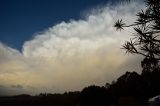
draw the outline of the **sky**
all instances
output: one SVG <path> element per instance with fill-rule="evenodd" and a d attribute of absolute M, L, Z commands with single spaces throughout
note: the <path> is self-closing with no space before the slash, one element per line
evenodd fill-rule
<path fill-rule="evenodd" d="M 68 21 L 72 19 L 77 20 L 82 17 L 83 13 L 80 13 L 91 8 L 98 5 L 102 5 L 107 3 L 107 0 L 46 0 L 18 0 L 0 0 L 0 15 L 1 13 L 0 22 L 0 38 L 1 42 L 2 42 L 14 48 L 21 50 L 24 41 L 29 40 L 31 39 L 34 33 L 45 30 L 45 29 L 54 25 L 62 21 Z"/>
<path fill-rule="evenodd" d="M 136 12 L 144 8 L 144 5 L 139 1 L 128 4 L 115 4 L 110 1 L 104 0 L 0 0 L 0 41 L 0 95 L 12 95 L 24 93 L 37 94 L 41 92 L 54 93 L 62 93 L 66 91 L 72 91 L 81 90 L 85 87 L 93 84 L 101 86 L 108 82 L 111 82 L 127 71 L 135 71 L 140 73 L 140 62 L 142 57 L 129 55 L 125 55 L 125 50 L 120 49 L 126 40 L 130 40 L 132 29 L 127 29 L 120 32 L 115 30 L 113 26 L 116 20 L 122 18 L 127 24 L 134 22 L 135 18 Z"/>

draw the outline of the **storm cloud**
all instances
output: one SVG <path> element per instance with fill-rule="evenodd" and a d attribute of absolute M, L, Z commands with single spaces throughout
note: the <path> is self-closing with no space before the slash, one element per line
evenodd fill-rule
<path fill-rule="evenodd" d="M 35 34 L 31 40 L 24 42 L 23 48 L 21 52 L 6 45 L 0 42 L 0 85 L 14 87 L 11 85 L 15 85 L 14 88 L 20 87 L 26 91 L 33 93 L 46 92 L 61 92 L 73 90 L 80 90 L 84 87 L 93 84 L 99 85 L 103 85 L 107 82 L 110 82 L 118 77 L 126 71 L 135 71 L 140 72 L 140 61 L 139 57 L 134 57 L 126 55 L 124 50 L 120 49 L 122 44 L 131 37 L 131 28 L 121 32 L 117 32 L 113 26 L 116 20 L 123 17 L 123 18 L 126 23 L 130 23 L 134 21 L 135 17 L 137 11 L 143 8 L 142 4 L 136 3 L 131 3 L 133 4 L 113 6 L 107 5 L 103 7 L 98 7 L 87 12 L 85 19 L 76 20 L 72 19 L 67 22 L 62 21 L 62 22 Z"/>

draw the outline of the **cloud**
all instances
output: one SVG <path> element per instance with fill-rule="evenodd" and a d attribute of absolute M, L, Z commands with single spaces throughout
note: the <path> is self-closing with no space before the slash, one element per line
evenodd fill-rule
<path fill-rule="evenodd" d="M 15 88 L 22 89 L 24 87 L 21 85 L 13 85 L 10 87 Z"/>
<path fill-rule="evenodd" d="M 107 82 L 110 82 L 115 79 L 126 71 L 139 71 L 139 59 L 124 55 L 124 51 L 120 49 L 123 43 L 130 38 L 130 28 L 126 31 L 118 32 L 113 27 L 115 20 L 122 17 L 127 23 L 131 23 L 135 18 L 136 11 L 142 9 L 142 5 L 137 3 L 133 3 L 128 5 L 110 6 L 108 5 L 102 8 L 98 8 L 94 9 L 87 14 L 85 19 L 76 21 L 71 19 L 69 22 L 62 22 L 41 32 L 34 35 L 33 39 L 24 43 L 22 53 L 19 52 L 19 51 L 0 43 L 0 84 L 5 86 L 14 85 L 19 88 L 18 84 L 24 87 L 21 88 L 33 93 L 46 92 L 62 92 L 70 90 L 80 90 L 84 87 L 92 84 L 103 85 Z M 134 66 L 138 66 L 138 68 L 134 69 L 133 65 Z"/>
<path fill-rule="evenodd" d="M 31 93 L 32 92 L 25 91 L 23 88 L 23 86 L 19 85 L 5 86 L 7 85 L 3 86 L 5 85 L 0 85 L 0 96 L 12 95 L 16 95 L 21 94 Z"/>

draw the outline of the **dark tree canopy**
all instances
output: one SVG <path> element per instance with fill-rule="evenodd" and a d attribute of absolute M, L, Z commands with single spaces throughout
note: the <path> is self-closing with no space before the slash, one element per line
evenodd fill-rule
<path fill-rule="evenodd" d="M 147 0 L 145 1 L 146 7 L 146 9 L 141 11 L 137 13 L 137 17 L 136 21 L 132 24 L 130 25 L 126 25 L 121 19 L 116 22 L 114 26 L 117 30 L 121 30 L 125 28 L 126 27 L 132 27 L 134 30 L 135 31 L 132 38 L 123 45 L 123 49 L 127 50 L 126 51 L 126 53 L 137 54 L 144 56 L 144 58 L 142 62 L 141 63 L 143 70 L 142 72 L 152 72 L 153 70 L 157 70 L 159 69 L 160 51 L 160 0 Z M 125 0 L 121 0 L 124 1 L 126 1 Z M 128 0 L 126 0 L 127 2 Z M 128 1 L 132 1 L 130 0 Z"/>
<path fill-rule="evenodd" d="M 93 86 L 88 86 L 90 87 L 85 87 L 82 91 L 80 96 L 81 106 L 111 106 L 109 105 L 113 103 L 113 99 L 112 98 L 110 94 L 109 96 L 109 94 L 105 87 Z"/>

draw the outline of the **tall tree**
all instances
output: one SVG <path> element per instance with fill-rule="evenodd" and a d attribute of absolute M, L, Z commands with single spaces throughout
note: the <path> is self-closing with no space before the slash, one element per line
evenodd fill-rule
<path fill-rule="evenodd" d="M 117 21 L 114 26 L 117 30 L 121 30 L 125 28 L 126 27 L 131 27 L 134 29 L 135 33 L 131 39 L 131 40 L 126 42 L 123 46 L 123 49 L 125 49 L 127 53 L 136 54 L 138 54 L 144 56 L 144 58 L 142 62 L 141 63 L 143 70 L 142 72 L 151 72 L 159 69 L 160 53 L 160 0 L 147 0 L 145 1 L 146 7 L 146 9 L 141 11 L 137 13 L 137 19 L 134 23 L 130 25 L 126 25 L 122 20 L 122 19 L 117 20 Z M 121 0 L 124 1 L 132 1 L 130 0 Z"/>

